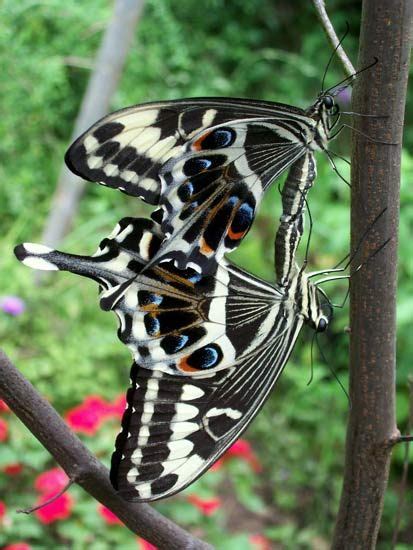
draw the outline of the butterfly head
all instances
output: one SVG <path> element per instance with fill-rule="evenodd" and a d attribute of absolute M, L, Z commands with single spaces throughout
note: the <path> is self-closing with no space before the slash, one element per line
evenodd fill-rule
<path fill-rule="evenodd" d="M 326 147 L 331 129 L 334 125 L 334 117 L 339 116 L 339 107 L 335 100 L 335 94 L 329 91 L 323 91 L 318 95 L 317 99 L 313 105 L 307 109 L 306 114 L 315 121 L 315 133 L 314 142 L 319 150 L 324 150 Z"/>
<path fill-rule="evenodd" d="M 305 281 L 305 292 L 301 306 L 305 321 L 311 328 L 317 332 L 322 332 L 326 331 L 331 321 L 333 313 L 333 308 L 331 303 L 324 291 L 311 282 L 308 278 L 305 277 L 303 282 Z"/>
<path fill-rule="evenodd" d="M 334 98 L 332 95 L 328 94 L 322 94 L 320 97 L 322 107 L 328 112 L 333 111 L 331 110 L 337 109 L 337 104 L 336 106 Z"/>
<path fill-rule="evenodd" d="M 314 330 L 317 332 L 325 332 L 327 329 L 330 323 L 332 315 L 332 312 L 327 310 L 329 309 L 322 307 L 318 306 L 311 316 L 306 319 L 307 324 Z"/>

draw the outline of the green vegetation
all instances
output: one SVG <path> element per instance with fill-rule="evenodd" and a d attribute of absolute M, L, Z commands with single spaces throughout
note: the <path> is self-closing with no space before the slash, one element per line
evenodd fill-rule
<path fill-rule="evenodd" d="M 1 8 L 0 51 L 2 115 L 0 119 L 0 190 L 2 295 L 17 295 L 26 302 L 26 312 L 16 318 L 0 311 L 0 333 L 3 347 L 18 367 L 62 414 L 93 393 L 111 401 L 127 388 L 130 353 L 117 341 L 115 316 L 99 311 L 95 285 L 67 274 L 50 275 L 43 286 L 34 287 L 33 273 L 14 260 L 13 245 L 25 241 L 38 241 L 48 213 L 59 170 L 90 71 L 75 59 L 91 64 L 112 7 L 110 1 L 90 0 L 87 4 L 74 0 L 4 0 Z M 327 548 L 340 492 L 348 401 L 331 370 L 347 385 L 347 310 L 335 309 L 336 318 L 328 333 L 318 339 L 328 365 L 314 346 L 313 379 L 309 387 L 312 331 L 303 331 L 291 359 L 266 406 L 246 434 L 264 469 L 258 475 L 246 462 L 230 462 L 225 470 L 209 474 L 184 493 L 210 498 L 217 495 L 227 504 L 210 517 L 204 516 L 181 495 L 156 506 L 160 511 L 222 549 L 258 548 L 247 536 L 258 533 L 265 535 L 276 548 Z M 308 2 L 221 0 L 147 1 L 112 109 L 155 99 L 221 95 L 262 98 L 307 107 L 317 94 L 330 49 Z M 0 450 L 0 499 L 6 503 L 12 524 L 0 524 L 0 545 L 25 540 L 34 548 L 68 547 L 77 549 L 136 548 L 136 539 L 128 530 L 106 524 L 96 513 L 96 504 L 76 486 L 70 490 L 77 503 L 69 520 L 43 526 L 35 517 L 15 516 L 13 509 L 32 505 L 35 495 L 33 478 L 54 465 L 48 455 L 18 421 L 7 416 L 10 432 Z M 319 176 L 309 198 L 314 223 L 309 268 L 331 267 L 347 254 L 349 243 L 349 189 L 332 171 L 326 158 L 319 158 Z M 413 268 L 410 239 L 413 222 L 413 158 L 406 152 L 413 143 L 413 129 L 406 132 L 401 201 L 399 302 L 398 317 L 398 417 L 400 429 L 406 428 L 408 405 L 407 379 L 413 356 L 409 326 L 413 304 Z M 89 254 L 122 216 L 147 213 L 144 204 L 114 191 L 90 183 L 71 232 L 60 249 Z M 273 280 L 273 240 L 279 212 L 279 196 L 276 184 L 267 195 L 251 233 L 231 259 L 267 280 Z M 403 456 L 402 448 L 395 451 L 379 546 L 388 547 L 394 522 Z M 349 20 L 351 32 L 344 45 L 352 58 L 356 58 L 359 14 L 357 2 L 349 8 L 337 0 L 329 2 L 329 9 L 338 30 Z M 85 443 L 108 464 L 116 428 L 116 422 L 106 425 L 92 438 L 85 436 Z M 412 543 L 412 517 L 403 515 L 401 540 Z M 12 477 L 1 471 L 5 465 L 18 462 L 25 466 L 20 476 Z M 346 294 L 346 285 L 327 287 L 333 301 L 339 302 Z M 348 133 L 334 143 L 333 149 L 345 155 L 349 152 Z M 344 76 L 336 62 L 326 78 L 330 86 Z M 406 508 L 413 503 L 410 485 Z M 343 162 L 338 168 L 346 175 L 348 168 Z M 410 93 L 408 115 L 412 112 L 413 98 Z"/>

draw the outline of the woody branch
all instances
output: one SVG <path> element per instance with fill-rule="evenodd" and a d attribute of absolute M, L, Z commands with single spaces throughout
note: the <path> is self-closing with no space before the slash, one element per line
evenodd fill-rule
<path fill-rule="evenodd" d="M 360 75 L 354 87 L 354 111 L 374 117 L 356 117 L 352 161 L 352 192 L 351 217 L 353 250 L 378 213 L 385 208 L 385 214 L 363 241 L 362 260 L 374 256 L 374 260 L 366 262 L 361 276 L 352 277 L 351 284 L 350 395 L 352 405 L 349 416 L 343 489 L 332 549 L 374 549 L 376 545 L 393 444 L 401 440 L 395 421 L 395 366 L 397 253 L 401 146 L 413 17 L 413 2 L 409 0 L 364 0 L 363 5 L 360 41 L 359 67 L 367 66 L 376 56 L 379 62 L 373 69 Z M 380 253 L 373 255 L 381 247 Z"/>
<path fill-rule="evenodd" d="M 193 536 L 160 514 L 147 504 L 139 504 L 128 502 L 119 497 L 110 484 L 108 471 L 71 431 L 55 410 L 35 389 L 25 377 L 21 374 L 4 353 L 0 349 L 0 396 L 31 432 L 53 456 L 60 466 L 64 469 L 72 483 L 76 483 L 97 500 L 103 504 L 119 517 L 130 530 L 162 549 L 182 550 L 180 549 L 206 550 L 212 547 Z"/>

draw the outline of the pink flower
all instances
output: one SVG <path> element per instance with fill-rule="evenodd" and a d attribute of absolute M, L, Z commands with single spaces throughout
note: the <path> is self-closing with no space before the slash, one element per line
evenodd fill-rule
<path fill-rule="evenodd" d="M 137 539 L 139 550 L 158 550 L 158 547 L 153 545 L 144 539 L 140 537 L 137 538 Z"/>
<path fill-rule="evenodd" d="M 221 457 L 210 467 L 209 471 L 217 471 L 221 469 L 224 463 L 224 459 L 225 458 Z"/>
<path fill-rule="evenodd" d="M 16 542 L 18 543 L 13 543 L 3 547 L 2 546 L 3 550 L 32 550 L 32 548 L 28 543 L 22 542 Z"/>
<path fill-rule="evenodd" d="M 6 421 L 4 419 L 0 418 L 0 442 L 3 442 L 7 440 L 8 436 L 8 425 Z"/>
<path fill-rule="evenodd" d="M 0 399 L 0 412 L 9 412 L 10 410 L 8 406 L 4 401 Z"/>
<path fill-rule="evenodd" d="M 24 301 L 20 298 L 16 296 L 3 296 L 0 300 L 0 308 L 6 313 L 13 316 L 19 316 L 25 311 L 26 307 Z"/>
<path fill-rule="evenodd" d="M 94 435 L 98 430 L 106 419 L 112 414 L 113 407 L 100 396 L 93 395 L 85 398 L 83 402 L 66 413 L 65 417 L 68 424 L 75 432 L 82 433 L 89 435 Z"/>
<path fill-rule="evenodd" d="M 249 442 L 243 439 L 239 439 L 232 445 L 224 455 L 223 458 L 224 461 L 232 457 L 238 457 L 245 461 L 249 463 L 252 468 L 256 473 L 262 471 L 262 466 L 259 461 L 252 449 L 252 448 Z"/>
<path fill-rule="evenodd" d="M 46 471 L 41 474 L 36 478 L 34 486 L 40 492 L 48 495 L 48 498 L 56 494 L 64 488 L 68 483 L 69 479 L 65 472 L 60 468 L 56 467 Z"/>
<path fill-rule="evenodd" d="M 3 467 L 3 472 L 8 475 L 11 476 L 19 475 L 22 471 L 23 469 L 23 465 L 19 463 L 12 463 Z"/>
<path fill-rule="evenodd" d="M 73 499 L 68 493 L 64 493 L 50 503 L 42 507 L 34 512 L 39 521 L 44 524 L 50 524 L 60 520 L 66 519 L 70 516 L 73 505 Z M 36 505 L 41 505 L 48 501 L 54 494 L 43 493 L 45 494 L 40 495 L 36 502 Z"/>
<path fill-rule="evenodd" d="M 121 393 L 110 405 L 110 414 L 117 418 L 121 419 L 125 410 L 126 406 L 126 398 L 125 394 Z"/>
<path fill-rule="evenodd" d="M 3 519 L 6 514 L 6 506 L 4 502 L 0 500 L 0 523 L 1 523 Z"/>
<path fill-rule="evenodd" d="M 217 498 L 204 499 L 194 494 L 190 494 L 187 498 L 190 503 L 191 503 L 206 516 L 211 516 L 221 505 L 221 499 Z"/>
<path fill-rule="evenodd" d="M 260 534 L 250 535 L 249 540 L 253 548 L 257 550 L 271 550 L 271 545 L 269 540 L 263 535 Z"/>
<path fill-rule="evenodd" d="M 107 524 L 109 525 L 113 525 L 118 524 L 123 525 L 123 522 L 109 509 L 105 506 L 99 503 L 98 508 L 98 512 L 102 517 Z"/>

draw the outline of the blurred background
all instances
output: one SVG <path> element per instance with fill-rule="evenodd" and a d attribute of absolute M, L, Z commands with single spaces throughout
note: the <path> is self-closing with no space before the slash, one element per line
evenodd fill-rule
<path fill-rule="evenodd" d="M 14 260 L 13 247 L 23 241 L 41 242 L 64 156 L 104 32 L 113 14 L 113 2 L 106 0 L 20 0 L 3 0 L 0 21 L 1 67 L 0 167 L 1 257 L 0 334 L 5 352 L 101 460 L 108 466 L 120 420 L 131 360 L 128 350 L 117 341 L 115 316 L 99 310 L 96 284 L 67 274 L 50 275 L 35 286 L 34 273 Z M 334 375 L 347 385 L 348 359 L 347 308 L 335 310 L 335 318 L 328 332 L 319 338 L 322 355 L 316 347 L 311 361 L 311 331 L 303 330 L 293 354 L 269 401 L 241 440 L 215 468 L 181 494 L 155 505 L 158 510 L 220 549 L 328 549 L 342 482 L 345 431 L 349 402 Z M 197 96 L 251 97 L 283 102 L 305 108 L 315 100 L 331 51 L 310 2 L 279 0 L 204 0 L 147 0 L 136 26 L 118 87 L 112 97 L 108 111 L 146 101 Z M 28 517 L 14 511 L 43 501 L 65 483 L 65 477 L 46 451 L 0 401 L 0 545 L 27 544 L 19 550 L 43 548 L 151 548 L 131 533 L 112 515 L 76 486 L 53 504 Z M 411 336 L 413 301 L 413 267 L 410 238 L 413 225 L 413 158 L 409 154 L 413 145 L 413 91 L 409 91 L 402 173 L 398 310 L 397 413 L 401 432 L 408 430 L 408 376 L 413 360 Z M 309 256 L 310 269 L 332 267 L 347 254 L 349 245 L 349 188 L 334 174 L 326 158 L 318 156 L 318 179 L 308 198 L 314 223 Z M 146 205 L 111 189 L 88 183 L 68 234 L 58 248 L 70 252 L 91 254 L 120 218 L 148 213 Z M 267 194 L 251 233 L 230 259 L 266 280 L 273 281 L 273 239 L 279 216 L 280 198 L 276 184 Z M 405 450 L 400 445 L 394 453 L 378 548 L 388 548 L 394 531 Z M 359 1 L 330 0 L 327 8 L 339 35 L 349 21 L 350 29 L 344 48 L 356 64 L 360 13 Z M 413 541 L 413 477 L 409 477 L 397 549 L 410 548 Z M 343 132 L 330 148 L 338 154 L 349 156 L 349 134 Z M 330 284 L 325 287 L 334 302 L 343 302 L 348 286 Z M 345 76 L 336 60 L 327 74 L 327 87 Z M 337 168 L 349 179 L 348 166 L 340 161 Z"/>

